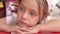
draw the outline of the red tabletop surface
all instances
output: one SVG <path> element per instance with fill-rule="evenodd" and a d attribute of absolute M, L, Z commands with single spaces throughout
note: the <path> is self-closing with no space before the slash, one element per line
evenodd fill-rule
<path fill-rule="evenodd" d="M 0 31 L 0 34 L 11 34 L 11 32 L 8 32 Z"/>

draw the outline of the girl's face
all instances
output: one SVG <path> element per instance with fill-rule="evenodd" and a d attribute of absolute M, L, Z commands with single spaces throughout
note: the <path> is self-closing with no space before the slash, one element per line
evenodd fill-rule
<path fill-rule="evenodd" d="M 18 10 L 18 18 L 19 24 L 28 25 L 26 26 L 31 26 L 36 25 L 39 21 L 39 16 L 38 5 L 36 1 L 37 0 L 22 0 Z"/>

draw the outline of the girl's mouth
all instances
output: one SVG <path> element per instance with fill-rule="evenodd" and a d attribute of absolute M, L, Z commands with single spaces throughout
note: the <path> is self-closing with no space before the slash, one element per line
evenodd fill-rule
<path fill-rule="evenodd" d="M 27 26 L 28 25 L 24 22 L 20 20 L 20 24 L 25 25 L 23 26 Z"/>
<path fill-rule="evenodd" d="M 20 22 L 20 23 L 25 24 L 25 22 L 21 21 Z"/>

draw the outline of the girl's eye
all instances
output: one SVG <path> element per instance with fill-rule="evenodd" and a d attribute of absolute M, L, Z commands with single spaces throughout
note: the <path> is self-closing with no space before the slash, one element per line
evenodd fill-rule
<path fill-rule="evenodd" d="M 31 17 L 32 16 L 33 16 L 37 15 L 33 12 L 30 12 Z"/>
<path fill-rule="evenodd" d="M 19 11 L 20 9 L 20 13 L 21 12 L 25 11 L 25 8 L 24 7 L 20 7 Z"/>
<path fill-rule="evenodd" d="M 29 14 L 32 16 L 36 15 L 32 12 Z"/>

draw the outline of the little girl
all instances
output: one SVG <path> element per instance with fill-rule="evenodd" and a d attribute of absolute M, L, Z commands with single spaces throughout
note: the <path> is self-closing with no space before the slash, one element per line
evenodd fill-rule
<path fill-rule="evenodd" d="M 21 0 L 21 2 L 18 8 L 17 17 L 18 15 L 18 24 L 20 27 L 27 28 L 31 28 L 31 27 L 39 24 L 40 23 L 44 23 L 46 21 L 44 21 L 47 17 L 49 14 L 48 10 L 48 6 L 46 0 Z M 33 33 L 24 33 L 24 32 L 23 30 L 21 33 L 23 32 L 24 34 L 31 34 Z"/>
<path fill-rule="evenodd" d="M 18 34 L 41 34 L 41 33 L 37 33 L 41 31 L 50 31 L 50 32 L 52 31 L 52 32 L 60 32 L 60 21 L 56 21 L 55 19 L 54 21 L 48 23 L 45 23 L 45 22 L 48 22 L 47 19 L 48 19 L 48 16 L 50 19 L 51 17 L 49 17 L 48 6 L 46 0 L 21 0 L 21 2 L 18 8 L 17 16 L 18 15 L 18 24 L 20 26 L 20 28 L 23 28 L 23 29 L 26 28 L 26 29 L 30 29 L 31 30 L 30 28 L 32 28 L 33 29 L 32 32 L 29 33 L 29 32 L 27 32 L 25 30 L 22 30 L 20 29 L 18 30 L 20 33 L 18 33 Z M 4 26 L 5 25 L 7 27 L 7 25 L 6 24 L 0 24 L 1 26 L 0 27 L 1 27 L 0 29 L 2 28 L 2 26 Z M 14 28 L 14 27 L 10 29 L 10 27 L 9 28 L 10 30 L 12 29 L 12 30 L 18 27 L 16 27 Z M 31 27 L 38 25 L 37 27 L 34 28 Z M 38 25 L 39 23 L 43 23 L 43 24 Z M 44 33 L 44 34 L 49 34 L 49 33 Z M 38 32 L 34 32 L 34 31 L 38 31 Z M 7 28 L 4 29 L 7 30 Z M 13 31 L 12 33 L 14 33 Z M 32 33 L 33 31 L 34 33 Z M 38 30 L 35 29 L 38 29 Z M 1 20 L 0 20 L 1 21 Z M 3 27 L 4 28 L 4 27 Z M 39 29 L 38 29 L 39 28 Z M 11 32 L 11 31 L 10 32 Z M 17 34 L 17 33 L 16 34 Z M 43 33 L 42 33 L 43 34 Z"/>

